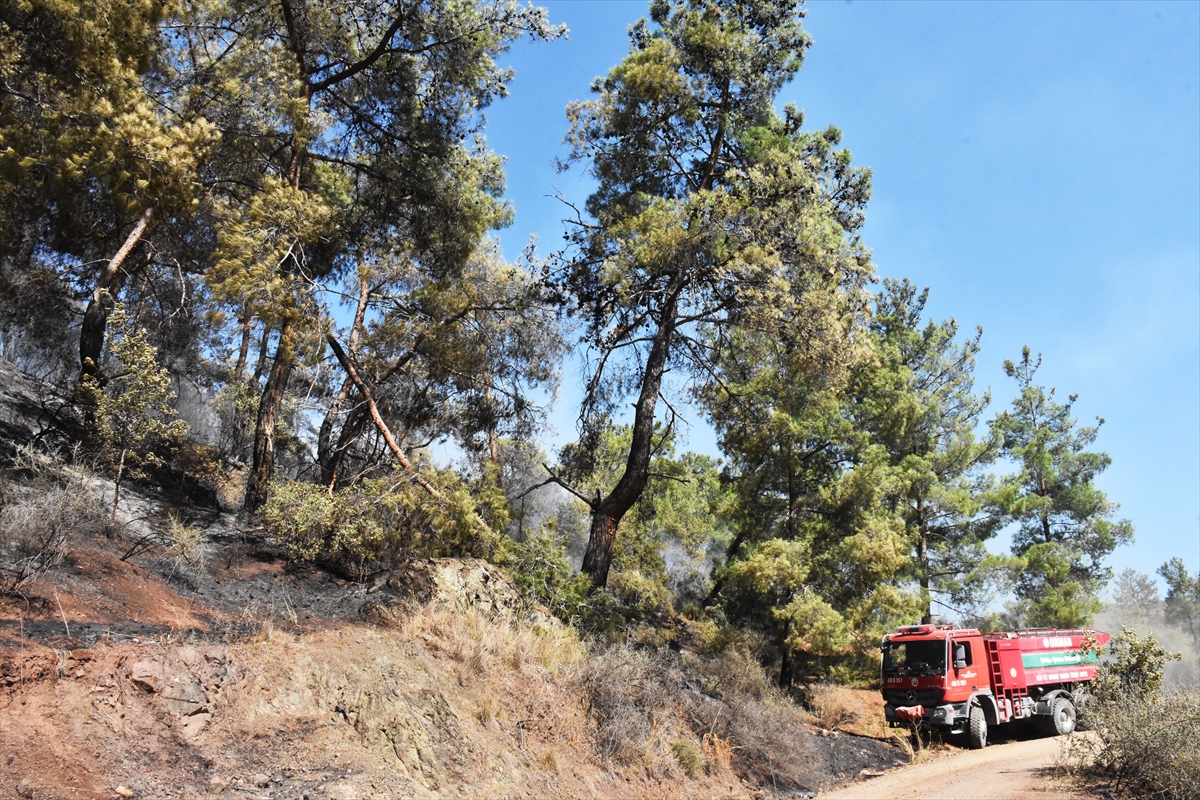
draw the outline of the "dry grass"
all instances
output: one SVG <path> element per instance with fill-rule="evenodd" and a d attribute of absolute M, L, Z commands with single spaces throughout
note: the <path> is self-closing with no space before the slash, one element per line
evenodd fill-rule
<path fill-rule="evenodd" d="M 865 715 L 861 704 L 852 692 L 844 687 L 831 684 L 817 684 L 810 691 L 809 708 L 813 715 L 815 723 L 826 729 L 833 730 L 843 730 L 853 726 L 857 727 L 862 721 Z"/>
<path fill-rule="evenodd" d="M 65 559 L 69 537 L 93 534 L 105 528 L 107 519 L 100 500 L 91 490 L 83 473 L 67 469 L 54 457 L 23 448 L 18 453 L 17 462 L 12 472 L 19 480 L 5 475 L 0 510 L 0 594 L 12 594 L 60 564 Z"/>
<path fill-rule="evenodd" d="M 468 786 L 489 776 L 486 765 L 511 761 L 513 753 L 525 752 L 521 774 L 541 774 L 544 781 L 559 776 L 562 758 L 579 763 L 571 748 L 588 746 L 583 717 L 572 691 L 585 651 L 572 629 L 542 628 L 472 612 L 463 613 L 433 606 L 417 609 L 396 628 L 353 627 L 298 636 L 265 629 L 258 641 L 241 646 L 240 661 L 259 665 L 259 674 L 230 700 L 222 724 L 235 736 L 255 740 L 322 730 L 327 752 L 336 744 L 343 758 L 355 757 L 358 770 L 391 769 L 410 793 L 428 794 L 448 785 Z"/>
<path fill-rule="evenodd" d="M 703 767 L 710 772 L 730 769 L 759 785 L 804 786 L 812 779 L 803 755 L 812 747 L 803 712 L 769 682 L 763 670 L 748 654 L 732 650 L 714 658 L 676 654 L 671 651 L 647 652 L 618 647 L 593 656 L 585 666 L 583 678 L 585 704 L 596 723 L 596 747 L 603 756 L 623 765 L 641 764 L 650 775 L 662 778 L 695 773 Z"/>

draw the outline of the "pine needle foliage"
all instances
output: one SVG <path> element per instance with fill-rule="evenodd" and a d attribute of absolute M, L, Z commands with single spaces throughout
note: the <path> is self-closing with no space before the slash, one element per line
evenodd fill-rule
<path fill-rule="evenodd" d="M 127 479 L 145 477 L 147 470 L 164 466 L 166 450 L 179 443 L 187 433 L 187 425 L 177 418 L 172 404 L 175 398 L 168 371 L 157 363 L 157 350 L 149 343 L 147 332 L 133 323 L 122 304 L 116 304 L 110 317 L 113 333 L 107 364 L 108 381 L 103 385 L 97 377 L 87 374 L 81 379 L 79 390 L 89 418 L 87 434 L 89 445 L 113 478 L 114 484 L 111 518 L 116 519 L 122 484 Z"/>

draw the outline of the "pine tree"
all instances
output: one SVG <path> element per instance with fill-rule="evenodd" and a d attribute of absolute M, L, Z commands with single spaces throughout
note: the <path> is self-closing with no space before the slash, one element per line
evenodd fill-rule
<path fill-rule="evenodd" d="M 215 163 L 223 181 L 213 184 L 221 234 L 210 283 L 216 296 L 242 318 L 257 318 L 277 340 L 260 402 L 245 510 L 253 511 L 264 502 L 274 468 L 273 433 L 287 387 L 305 341 L 316 342 L 327 323 L 314 303 L 315 281 L 326 283 L 348 274 L 355 294 L 363 242 L 397 252 L 435 280 L 454 282 L 487 230 L 504 223 L 510 214 L 499 198 L 503 185 L 499 159 L 485 150 L 480 136 L 481 110 L 502 92 L 510 75 L 495 60 L 519 35 L 549 38 L 562 32 L 548 25 L 544 11 L 504 0 L 476 4 L 434 0 L 411 3 L 381 0 L 346 3 L 286 1 L 253 8 L 221 5 L 189 7 L 192 15 L 178 33 L 178 60 L 198 88 L 193 95 L 230 135 Z"/>
<path fill-rule="evenodd" d="M 1194 644 L 1200 649 L 1200 572 L 1194 577 L 1189 574 L 1182 559 L 1173 558 L 1158 568 L 1158 573 L 1163 577 L 1169 587 L 1165 603 L 1165 613 L 1167 621 L 1176 625 L 1191 636 Z"/>
<path fill-rule="evenodd" d="M 1134 528 L 1130 521 L 1111 519 L 1119 506 L 1094 485 L 1095 478 L 1112 463 L 1108 454 L 1086 450 L 1096 441 L 1102 418 L 1095 427 L 1078 427 L 1070 412 L 1077 396 L 1072 394 L 1064 405 L 1055 401 L 1055 392 L 1033 383 L 1042 358 L 1034 359 L 1026 346 L 1020 362 L 1004 361 L 1005 374 L 1017 381 L 1020 391 L 1010 411 L 1000 414 L 992 425 L 1001 442 L 1001 454 L 1015 463 L 1018 471 L 1002 478 L 990 501 L 997 512 L 1016 525 L 1011 552 L 1027 562 L 1016 581 L 1017 612 L 1023 625 L 1075 627 L 1088 624 L 1102 606 L 1097 595 L 1112 573 L 1103 561 L 1119 546 L 1133 541 Z"/>
<path fill-rule="evenodd" d="M 13 299 L 20 299 L 23 274 L 38 269 L 38 262 L 55 264 L 56 280 L 81 288 L 87 303 L 79 335 L 80 374 L 98 376 L 108 313 L 127 275 L 145 268 L 145 259 L 132 258 L 155 224 L 190 209 L 197 193 L 199 175 L 219 137 L 213 125 L 186 105 L 166 101 L 172 92 L 162 55 L 161 25 L 171 8 L 157 0 L 87 0 L 71 3 L 35 2 L 0 4 L 0 78 L 5 88 L 0 99 L 0 257 L 7 263 L 0 284 Z M 104 265 L 96 275 L 93 264 Z"/>
<path fill-rule="evenodd" d="M 1004 567 L 1013 565 L 987 553 L 985 543 L 999 527 L 1000 518 L 986 512 L 983 502 L 993 480 L 982 471 L 998 454 L 999 441 L 991 434 L 978 441 L 974 433 L 991 396 L 973 394 L 973 372 L 982 334 L 957 342 L 958 324 L 952 319 L 938 323 L 921 319 L 929 290 L 919 292 L 909 281 L 885 280 L 871 325 L 880 359 L 860 376 L 854 414 L 876 443 L 886 450 L 896 484 L 889 490 L 887 503 L 903 521 L 915 551 L 914 567 L 925 605 L 923 621 L 933 622 L 933 603 L 970 617 L 989 601 L 988 586 L 1004 576 Z"/>
<path fill-rule="evenodd" d="M 632 26 L 630 54 L 593 86 L 597 98 L 569 105 L 571 161 L 587 161 L 599 185 L 573 223 L 570 246 L 549 278 L 560 299 L 585 323 L 584 340 L 594 360 L 580 415 L 583 447 L 589 450 L 626 397 L 635 396 L 630 449 L 620 478 L 606 495 L 588 501 L 592 509 L 591 531 L 583 568 L 597 588 L 606 585 L 619 525 L 646 488 L 656 445 L 656 417 L 667 371 L 676 370 L 701 380 L 712 371 L 709 338 L 735 321 L 769 330 L 785 318 L 801 323 L 807 361 L 816 369 L 840 370 L 850 340 L 839 295 L 843 283 L 865 280 L 870 259 L 850 233 L 858 227 L 869 186 L 867 172 L 851 167 L 849 153 L 835 149 L 841 135 L 834 128 L 817 134 L 801 132 L 802 115 L 792 109 L 781 119 L 771 106 L 777 91 L 796 73 L 809 43 L 798 2 L 709 3 L 659 0 L 651 4 L 651 19 Z M 787 311 L 797 301 L 805 311 Z"/>

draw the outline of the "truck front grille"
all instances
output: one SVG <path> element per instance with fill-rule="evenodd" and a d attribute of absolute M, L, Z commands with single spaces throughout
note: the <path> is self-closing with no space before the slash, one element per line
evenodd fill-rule
<path fill-rule="evenodd" d="M 941 704 L 945 691 L 941 689 L 886 689 L 882 692 L 886 703 L 896 706 L 912 706 L 916 705 L 933 706 Z"/>

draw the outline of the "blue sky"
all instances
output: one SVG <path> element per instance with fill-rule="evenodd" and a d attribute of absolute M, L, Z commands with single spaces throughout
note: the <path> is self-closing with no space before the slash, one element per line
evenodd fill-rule
<path fill-rule="evenodd" d="M 809 126 L 837 125 L 858 164 L 873 168 L 874 190 L 864 234 L 881 276 L 906 277 L 931 289 L 928 311 L 937 318 L 955 317 L 964 329 L 985 328 L 976 387 L 992 389 L 994 412 L 1007 406 L 1017 391 L 1000 367 L 1026 344 L 1045 355 L 1040 382 L 1080 396 L 1075 409 L 1082 423 L 1105 417 L 1097 445 L 1114 459 L 1099 483 L 1137 526 L 1137 543 L 1114 553 L 1111 565 L 1151 573 L 1168 558 L 1180 555 L 1194 572 L 1200 564 L 1200 3 L 984 3 L 820 2 L 809 5 L 807 28 L 816 40 L 799 75 L 780 95 L 805 110 Z M 515 257 L 530 235 L 538 235 L 543 254 L 561 243 L 563 207 L 549 196 L 559 189 L 573 202 L 585 199 L 590 185 L 580 169 L 556 175 L 550 159 L 562 153 L 566 102 L 587 97 L 589 84 L 627 52 L 626 26 L 646 12 L 645 2 L 579 0 L 546 3 L 553 21 L 569 25 L 570 41 L 519 44 L 506 59 L 517 71 L 510 96 L 487 110 L 489 146 L 507 157 L 508 195 L 517 211 L 514 225 L 501 234 L 506 253 Z M 570 438 L 581 376 L 574 361 L 565 370 L 550 446 Z M 692 449 L 716 452 L 711 432 L 696 423 L 689 438 Z"/>

